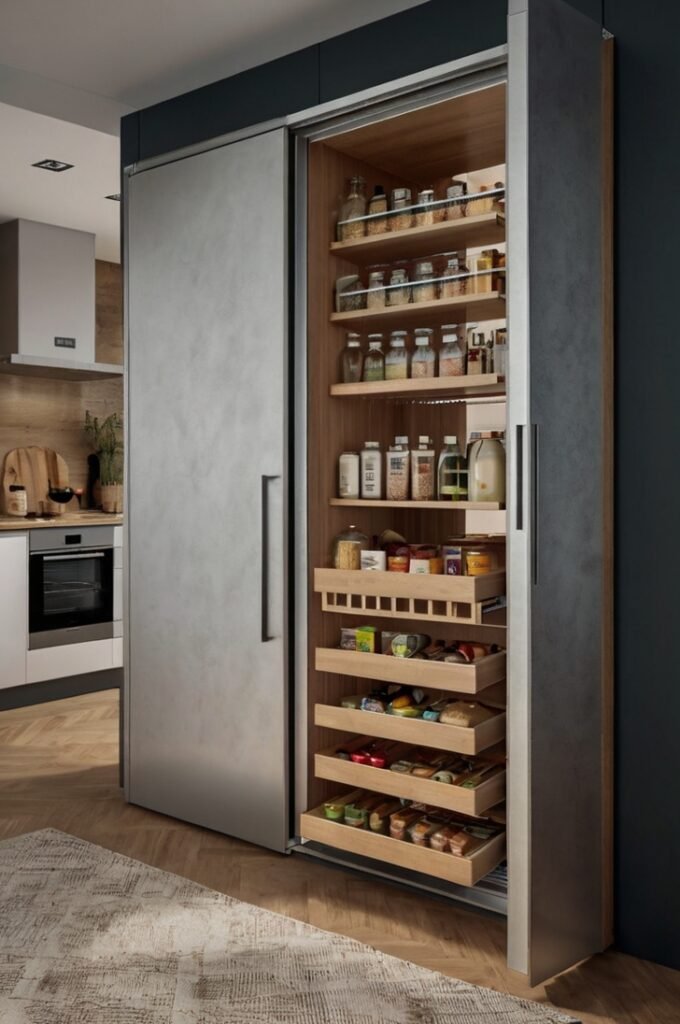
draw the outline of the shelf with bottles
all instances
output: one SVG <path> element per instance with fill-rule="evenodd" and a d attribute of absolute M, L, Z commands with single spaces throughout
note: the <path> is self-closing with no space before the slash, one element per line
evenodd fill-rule
<path fill-rule="evenodd" d="M 330 385 L 329 393 L 333 397 L 374 397 L 414 399 L 439 398 L 449 398 L 460 399 L 504 396 L 506 392 L 505 377 L 492 373 L 484 374 L 437 377 L 423 377 L 392 380 L 358 381 Z"/>
<path fill-rule="evenodd" d="M 439 325 L 447 319 L 481 322 L 506 318 L 505 295 L 498 291 L 489 290 L 484 292 L 458 295 L 411 303 L 372 308 L 361 307 L 342 312 L 333 312 L 330 317 L 331 323 L 339 325 L 374 325 L 376 329 L 383 324 L 389 329 L 389 325 L 430 326 Z M 368 294 L 367 288 L 356 294 L 360 302 L 362 293 Z M 474 277 L 489 276 L 485 273 Z"/>
<path fill-rule="evenodd" d="M 498 502 L 438 500 L 427 501 L 411 500 L 398 501 L 367 499 L 342 499 L 336 498 L 330 500 L 330 505 L 335 506 L 361 508 L 398 508 L 415 510 L 458 511 L 501 511 L 505 508 L 504 504 Z"/>
<path fill-rule="evenodd" d="M 330 254 L 360 265 L 398 260 L 406 250 L 412 258 L 428 256 L 432 253 L 491 245 L 505 241 L 505 214 L 496 211 L 436 222 L 431 224 L 359 237 L 343 241 L 331 242 Z"/>

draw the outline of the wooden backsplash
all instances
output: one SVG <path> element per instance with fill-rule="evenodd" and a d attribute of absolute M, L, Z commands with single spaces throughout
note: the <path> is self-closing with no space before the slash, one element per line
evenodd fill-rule
<path fill-rule="evenodd" d="M 6 452 L 14 448 L 35 445 L 52 448 L 62 455 L 68 465 L 71 487 L 85 487 L 87 482 L 87 457 L 92 449 L 82 430 L 86 410 L 103 419 L 114 411 L 123 412 L 123 378 L 83 382 L 59 381 L 1 374 L 0 379 L 0 466 L 4 463 Z M 120 265 L 97 260 L 96 265 L 96 360 L 115 364 L 123 362 L 122 317 L 122 278 Z"/>

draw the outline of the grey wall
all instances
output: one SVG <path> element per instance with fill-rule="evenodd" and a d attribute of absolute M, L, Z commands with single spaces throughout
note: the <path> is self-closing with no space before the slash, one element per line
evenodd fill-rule
<path fill-rule="evenodd" d="M 680 673 L 670 617 L 676 602 L 677 557 L 673 531 L 680 507 L 680 489 L 673 451 L 679 418 L 674 390 L 680 375 L 680 346 L 674 338 L 674 290 L 670 269 L 680 228 L 680 207 L 675 194 L 680 145 L 676 110 L 680 89 L 680 64 L 676 53 L 680 30 L 680 4 L 671 0 L 570 0 L 573 5 L 605 25 L 616 37 L 616 446 L 617 478 L 616 545 L 616 942 L 622 950 L 680 968 L 680 887 L 673 871 L 680 860 L 679 770 L 675 754 L 680 723 Z M 294 110 L 502 43 L 506 37 L 506 0 L 433 0 L 423 5 L 122 119 L 123 164 Z"/>

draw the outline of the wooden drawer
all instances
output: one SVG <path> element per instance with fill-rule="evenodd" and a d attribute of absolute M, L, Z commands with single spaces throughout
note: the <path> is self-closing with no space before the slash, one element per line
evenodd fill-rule
<path fill-rule="evenodd" d="M 317 648 L 315 656 L 315 667 L 317 671 L 347 675 L 355 677 L 422 687 L 427 690 L 440 690 L 465 694 L 477 694 L 487 687 L 505 679 L 506 669 L 506 652 L 488 655 L 471 664 L 461 664 L 398 658 L 390 656 L 329 648 Z"/>
<path fill-rule="evenodd" d="M 370 712 L 316 703 L 314 718 L 316 726 L 362 735 L 405 742 L 414 746 L 418 745 L 465 754 L 476 754 L 504 740 L 506 729 L 506 713 L 501 713 L 472 728 L 467 728 L 382 713 Z"/>
<path fill-rule="evenodd" d="M 320 778 L 359 788 L 474 816 L 480 816 L 487 810 L 505 799 L 506 783 L 506 773 L 504 768 L 473 790 L 374 767 L 359 764 L 334 756 L 335 747 L 315 754 L 315 775 Z"/>
<path fill-rule="evenodd" d="M 323 807 L 318 807 L 300 815 L 300 835 L 304 838 L 362 856 L 465 886 L 473 886 L 502 862 L 505 856 L 505 833 L 501 833 L 467 857 L 459 857 L 410 843 L 331 821 L 325 818 Z M 342 802 L 349 802 L 356 794 L 349 794 L 338 799 Z"/>

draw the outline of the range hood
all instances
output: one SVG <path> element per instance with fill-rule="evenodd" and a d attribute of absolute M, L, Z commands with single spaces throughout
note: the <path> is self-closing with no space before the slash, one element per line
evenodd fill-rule
<path fill-rule="evenodd" d="M 95 236 L 90 233 L 19 219 L 0 225 L 0 372 L 68 380 L 90 380 L 123 375 L 123 365 L 95 363 Z"/>

